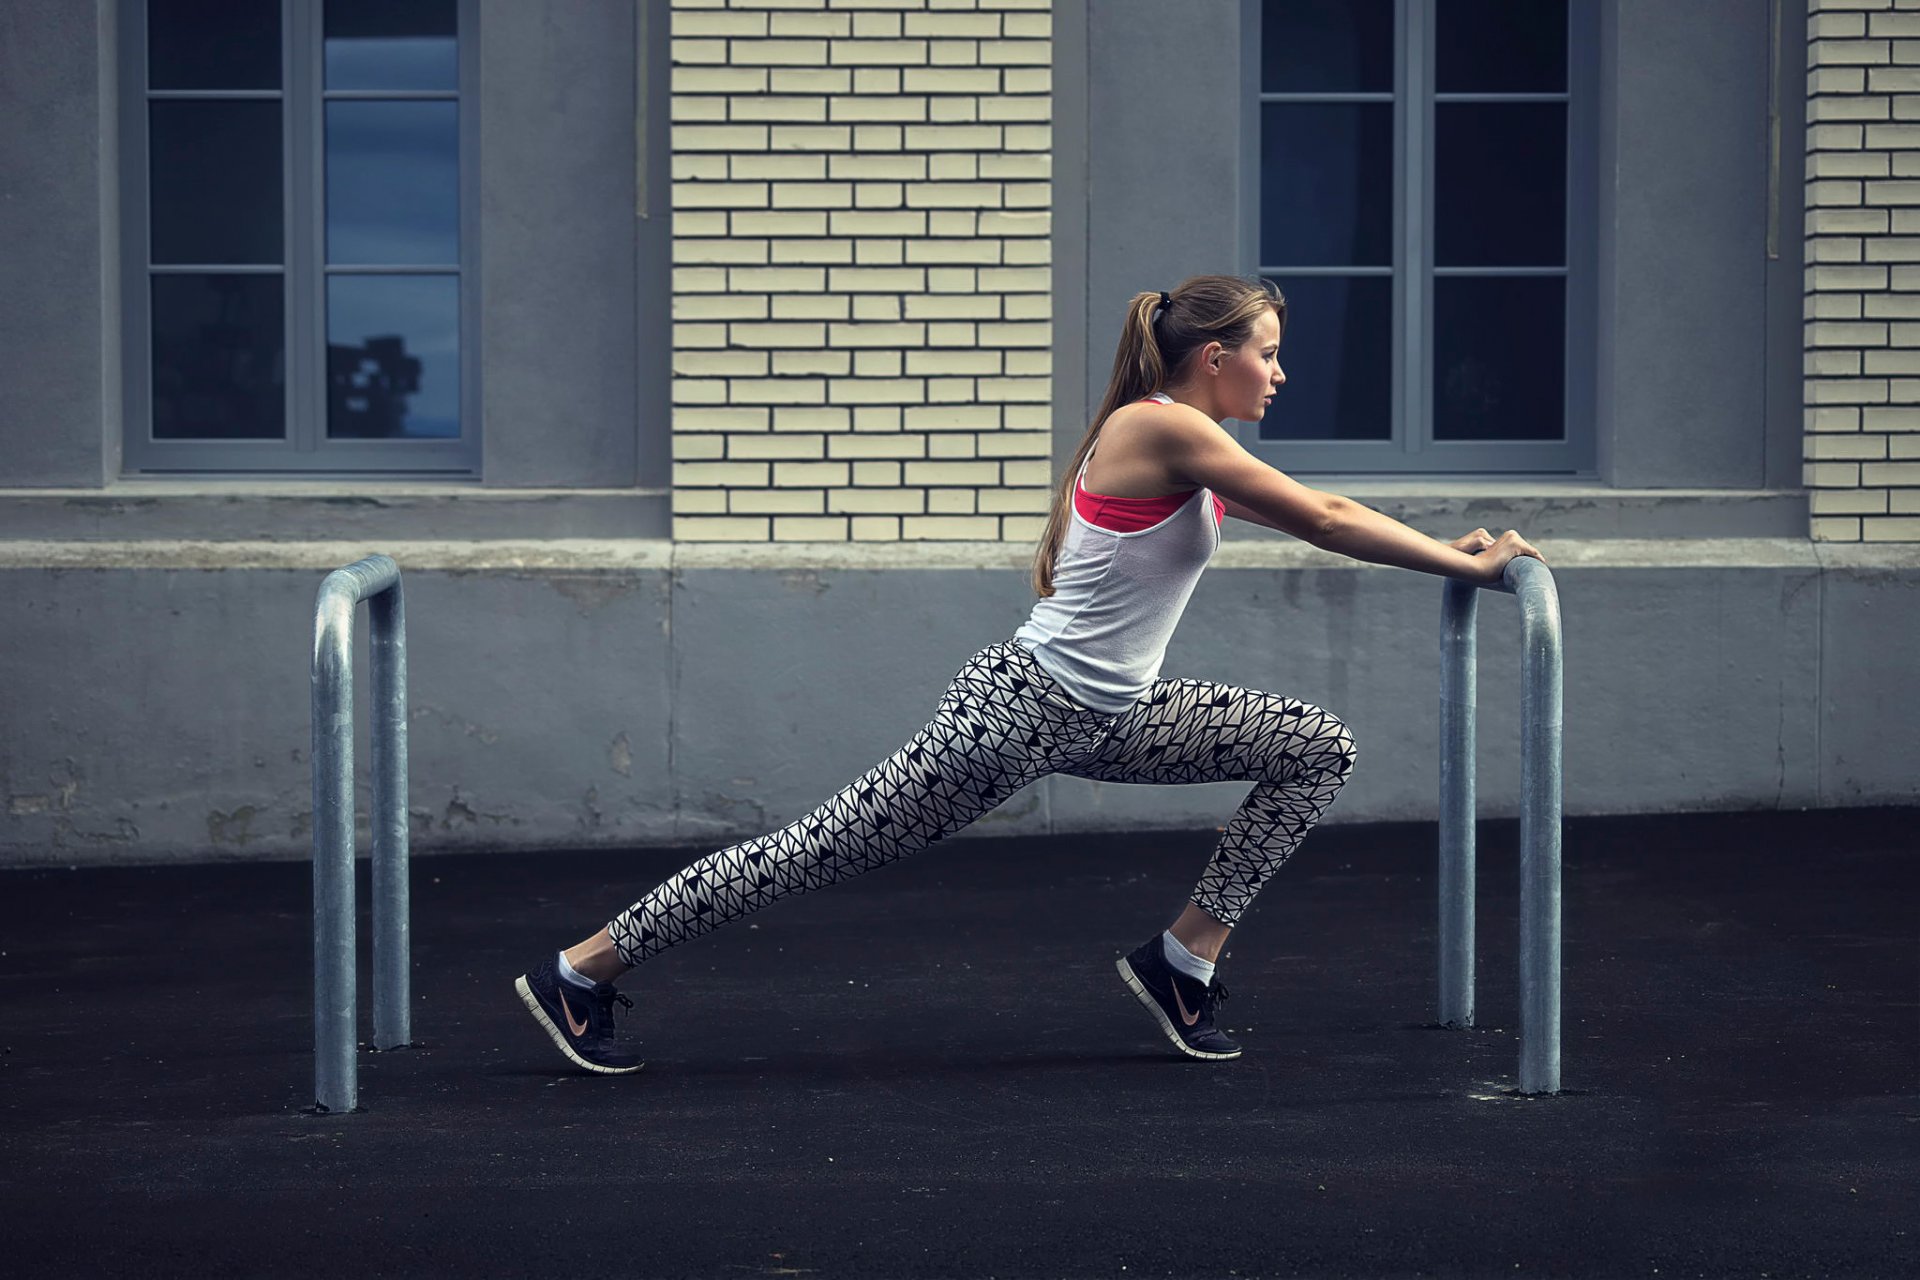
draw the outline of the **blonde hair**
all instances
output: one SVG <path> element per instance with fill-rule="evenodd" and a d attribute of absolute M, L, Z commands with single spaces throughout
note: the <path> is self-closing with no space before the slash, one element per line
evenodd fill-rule
<path fill-rule="evenodd" d="M 1265 279 L 1220 275 L 1201 275 L 1188 278 L 1170 293 L 1171 302 L 1163 307 L 1160 291 L 1138 293 L 1129 301 L 1107 391 L 1056 487 L 1048 523 L 1035 552 L 1031 584 L 1040 597 L 1053 596 L 1052 571 L 1067 529 L 1074 482 L 1100 427 L 1117 408 L 1162 390 L 1196 350 L 1215 340 L 1234 352 L 1255 338 L 1257 318 L 1268 308 L 1276 312 L 1283 335 L 1286 323 L 1286 299 L 1277 286 Z"/>

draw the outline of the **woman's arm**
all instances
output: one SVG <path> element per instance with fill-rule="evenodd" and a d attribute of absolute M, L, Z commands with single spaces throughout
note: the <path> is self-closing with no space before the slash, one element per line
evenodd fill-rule
<path fill-rule="evenodd" d="M 1362 560 L 1483 583 L 1501 571 L 1491 561 L 1427 536 L 1350 498 L 1305 486 L 1257 458 L 1202 413 L 1180 404 L 1142 415 L 1153 435 L 1153 443 L 1175 478 L 1208 487 L 1220 496 L 1229 514 L 1285 532 L 1323 549 Z M 1472 534 L 1460 541 L 1482 546 Z"/>

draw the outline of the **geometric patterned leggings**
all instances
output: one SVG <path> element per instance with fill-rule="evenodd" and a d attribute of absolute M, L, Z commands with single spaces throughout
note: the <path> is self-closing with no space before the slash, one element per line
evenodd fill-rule
<path fill-rule="evenodd" d="M 1267 879 L 1283 864 L 1340 790 L 1355 765 L 1355 744 L 1343 722 L 1322 708 L 1274 694 L 1195 679 L 1160 679 L 1130 708 L 1115 715 L 1094 711 L 1072 701 L 1022 644 L 1006 639 L 975 652 L 952 678 L 931 721 L 905 745 L 809 813 L 781 829 L 705 856 L 676 873 L 607 925 L 621 959 L 630 966 L 786 896 L 811 891 L 919 851 L 969 824 L 1029 783 L 1055 772 L 1097 780 L 1136 783 L 1254 781 L 1254 785 L 1232 817 L 1190 899 L 1220 922 L 1234 925 Z"/>

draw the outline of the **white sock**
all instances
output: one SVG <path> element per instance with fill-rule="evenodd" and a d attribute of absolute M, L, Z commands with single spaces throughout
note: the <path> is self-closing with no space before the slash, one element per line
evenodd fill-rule
<path fill-rule="evenodd" d="M 1205 984 L 1211 983 L 1216 968 L 1215 964 L 1192 954 L 1168 929 L 1163 932 L 1163 952 L 1169 965 Z"/>
<path fill-rule="evenodd" d="M 596 985 L 595 981 L 578 973 L 570 964 L 563 951 L 558 953 L 557 970 L 560 977 L 569 982 L 580 987 L 590 989 Z"/>

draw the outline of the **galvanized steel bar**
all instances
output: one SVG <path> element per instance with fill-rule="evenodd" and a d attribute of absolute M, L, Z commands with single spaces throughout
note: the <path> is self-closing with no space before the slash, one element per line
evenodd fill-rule
<path fill-rule="evenodd" d="M 1523 622 L 1520 907 L 1520 1093 L 1558 1093 L 1560 1085 L 1561 837 L 1562 815 L 1562 671 L 1560 610 L 1551 571 L 1538 558 L 1518 556 L 1508 563 L 1501 582 L 1487 587 L 1518 596 Z M 1475 646 L 1478 587 L 1453 578 L 1443 584 L 1439 915 L 1440 1020 L 1443 1026 L 1473 1026 L 1475 817 Z"/>
<path fill-rule="evenodd" d="M 1445 584 L 1441 646 L 1440 806 L 1439 811 L 1439 1021 L 1445 1026 L 1472 1027 L 1474 1016 L 1476 846 L 1475 841 L 1476 787 L 1475 756 L 1476 728 L 1476 652 L 1478 587 L 1462 580 L 1448 579 Z"/>
<path fill-rule="evenodd" d="M 358 602 L 369 600 L 372 698 L 375 1046 L 384 1050 L 409 1042 L 409 958 L 405 619 L 399 568 L 389 556 L 373 555 L 327 574 L 317 593 L 311 673 L 314 805 L 313 840 L 315 987 L 315 1090 L 317 1106 L 327 1111 L 351 1111 L 357 1107 L 357 1031 L 354 848 L 353 617 Z"/>

